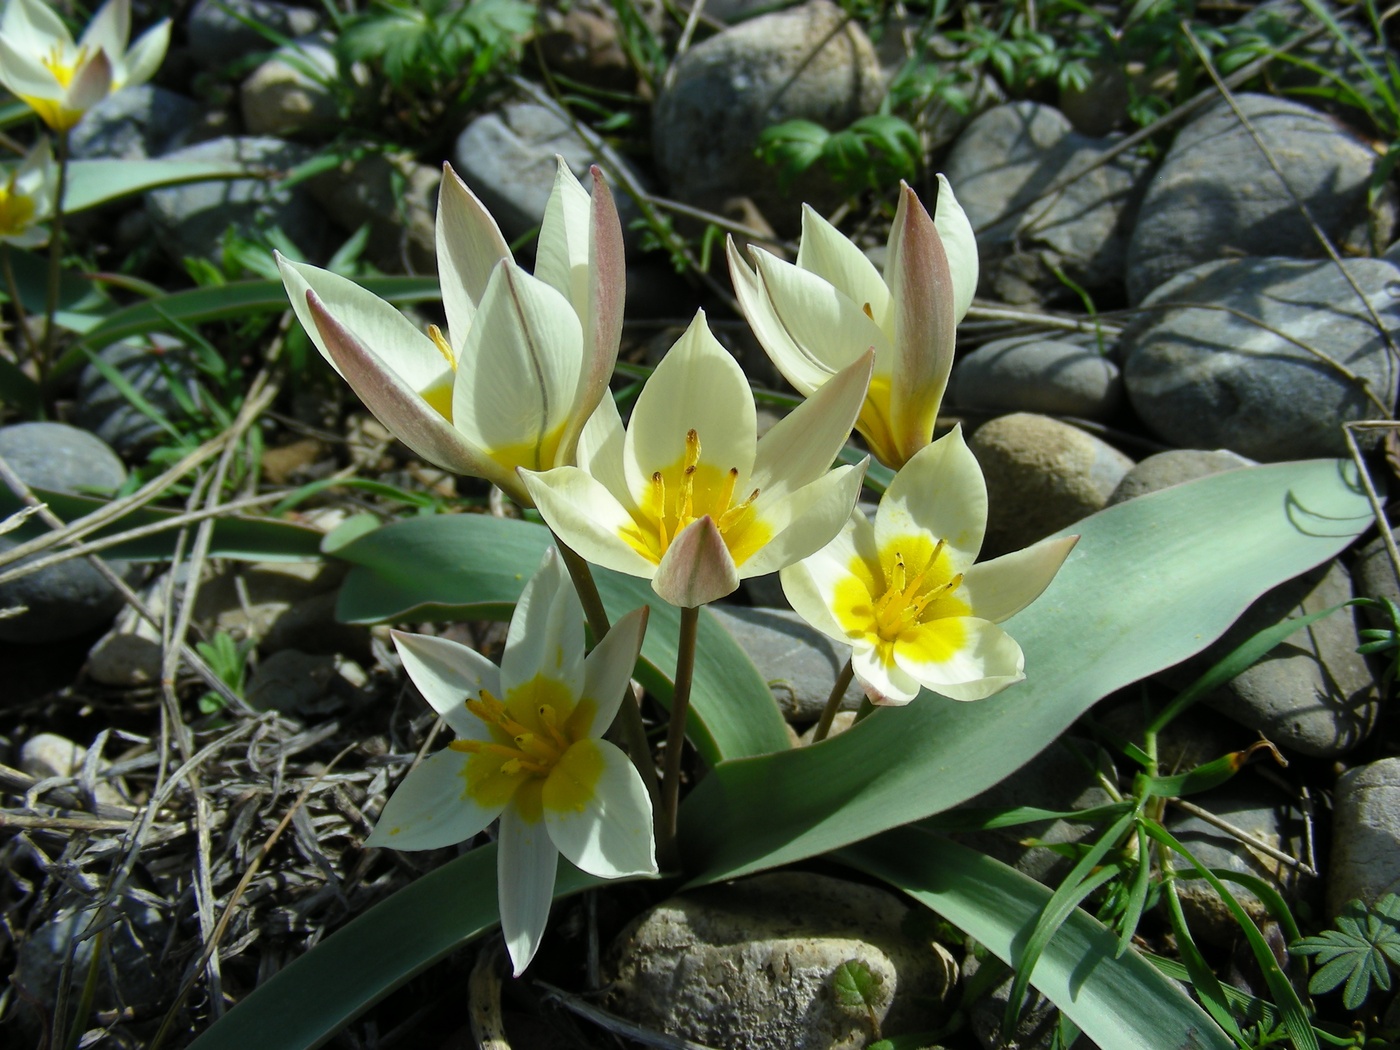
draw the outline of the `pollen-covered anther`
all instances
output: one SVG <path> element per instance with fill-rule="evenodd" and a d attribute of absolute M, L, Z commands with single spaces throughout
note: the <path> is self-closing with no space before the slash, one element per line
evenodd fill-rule
<path fill-rule="evenodd" d="M 497 755 L 505 759 L 500 766 L 501 773 L 512 776 L 524 773 L 539 777 L 548 776 L 570 745 L 569 739 L 558 729 L 555 709 L 549 705 L 541 705 L 538 711 L 544 734 L 533 731 L 516 720 L 505 705 L 484 688 L 479 697 L 465 701 L 468 711 L 487 724 L 498 728 L 511 738 L 512 744 L 471 739 L 458 739 L 449 743 L 449 748 L 464 753 Z"/>
<path fill-rule="evenodd" d="M 449 343 L 437 324 L 430 324 L 428 328 L 428 334 L 436 348 L 454 372 L 457 368 L 457 361 Z"/>
<path fill-rule="evenodd" d="M 922 570 L 910 577 L 902 552 L 896 552 L 888 573 L 885 592 L 873 603 L 875 624 L 879 635 L 887 641 L 896 639 L 901 632 L 922 622 L 925 610 L 931 603 L 957 589 L 963 581 L 962 574 L 951 575 L 941 583 L 926 587 L 929 575 L 936 571 L 940 556 L 945 546 L 945 541 L 939 539 Z"/>

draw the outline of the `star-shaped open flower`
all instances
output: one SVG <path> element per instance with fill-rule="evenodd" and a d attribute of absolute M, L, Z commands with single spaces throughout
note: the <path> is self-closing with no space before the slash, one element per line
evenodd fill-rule
<path fill-rule="evenodd" d="M 145 83 L 155 72 L 168 49 L 171 25 L 165 18 L 145 33 L 128 49 L 131 24 L 130 0 L 109 0 L 97 12 L 76 43 L 60 16 L 41 0 L 8 0 L 0 25 L 0 83 L 29 106 L 56 132 L 72 128 L 90 108 L 120 89 Z"/>
<path fill-rule="evenodd" d="M 858 510 L 832 544 L 781 573 L 782 588 L 794 608 L 813 628 L 852 646 L 852 667 L 874 704 L 907 704 L 923 687 L 956 700 L 981 700 L 1024 678 L 1024 656 L 1018 644 L 997 625 L 1031 603 L 1046 589 L 1073 547 L 1078 537 L 1050 539 L 991 561 L 974 564 L 985 534 L 987 498 L 984 476 L 958 428 L 914 455 L 895 476 L 878 507 L 873 524 Z"/>
<path fill-rule="evenodd" d="M 746 262 L 730 238 L 727 249 L 731 276 L 739 302 L 755 334 L 780 372 L 802 395 L 809 396 L 870 347 L 875 351 L 874 371 L 857 426 L 877 460 L 896 469 L 930 442 L 953 360 L 956 325 L 968 311 L 978 282 L 978 258 L 972 228 L 944 176 L 938 175 L 937 217 L 932 219 L 912 190 L 902 183 L 897 211 L 889 237 L 883 277 L 862 251 L 811 208 L 804 204 L 801 241 L 795 265 L 752 246 L 753 267 Z"/>
<path fill-rule="evenodd" d="M 0 188 L 0 241 L 20 247 L 37 247 L 47 243 L 50 231 L 38 224 L 51 217 L 57 190 L 57 170 L 47 138 L 42 137 L 29 151 L 22 162 L 8 171 Z"/>
<path fill-rule="evenodd" d="M 595 168 L 592 198 L 561 160 L 541 228 L 534 276 L 517 266 L 494 219 L 454 172 L 445 167 L 437 219 L 437 259 L 448 333 L 431 326 L 426 334 L 389 304 L 350 281 L 320 268 L 277 258 L 293 308 L 312 341 L 386 427 L 424 459 L 452 472 L 486 478 L 524 504 L 529 498 L 514 470 L 518 465 L 540 470 L 572 462 L 580 431 L 606 391 L 620 341 L 625 281 L 621 228 L 612 198 Z"/>
<path fill-rule="evenodd" d="M 579 465 L 538 473 L 522 470 L 524 482 L 546 523 L 565 542 L 591 562 L 652 581 L 655 592 L 674 605 L 693 608 L 736 590 L 741 579 L 774 571 L 820 548 L 838 532 L 858 497 L 864 467 L 830 467 L 847 437 L 864 395 L 871 365 L 865 354 L 758 439 L 754 399 L 746 377 L 731 355 L 713 337 L 701 311 L 648 379 L 625 431 L 612 399 L 604 399 L 579 444 Z"/>
<path fill-rule="evenodd" d="M 366 846 L 405 849 L 439 848 L 470 839 L 499 817 L 498 887 L 501 924 L 517 977 L 527 967 L 541 941 L 552 901 L 558 853 L 589 874 L 604 878 L 657 874 L 650 798 L 635 768 L 620 750 L 600 738 L 616 715 L 641 645 L 648 610 L 641 608 L 621 619 L 585 659 L 582 606 L 552 549 L 524 590 L 510 624 L 500 669 L 470 648 L 442 638 L 394 632 L 394 641 L 409 676 L 457 738 L 411 771 L 387 803 Z"/>

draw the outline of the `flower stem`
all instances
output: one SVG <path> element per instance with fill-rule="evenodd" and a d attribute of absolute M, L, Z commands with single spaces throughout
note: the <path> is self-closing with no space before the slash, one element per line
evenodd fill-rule
<path fill-rule="evenodd" d="M 700 607 L 682 607 L 677 662 L 662 781 L 663 799 L 663 817 L 657 852 L 670 867 L 679 861 L 676 843 L 680 772 L 697 643 Z"/>
<path fill-rule="evenodd" d="M 837 678 L 813 733 L 812 743 L 817 743 L 825 739 L 828 735 L 835 716 L 840 707 L 843 697 L 853 678 L 853 668 L 852 661 L 848 659 Z"/>
<path fill-rule="evenodd" d="M 654 818 L 659 824 L 661 809 L 661 791 L 639 705 L 629 687 L 619 710 L 620 723 L 627 751 L 642 779 L 652 802 Z M 595 644 L 603 638 L 611 628 L 609 617 L 598 590 L 588 562 L 562 540 L 558 535 L 554 533 L 554 540 L 584 608 L 586 617 L 595 637 Z"/>
<path fill-rule="evenodd" d="M 53 217 L 51 223 L 49 261 L 42 349 L 38 355 L 36 363 L 37 377 L 41 392 L 45 389 L 48 379 L 55 337 L 55 322 L 62 274 L 64 201 L 66 190 L 69 159 L 69 131 L 65 129 L 57 133 L 57 154 L 58 170 Z"/>

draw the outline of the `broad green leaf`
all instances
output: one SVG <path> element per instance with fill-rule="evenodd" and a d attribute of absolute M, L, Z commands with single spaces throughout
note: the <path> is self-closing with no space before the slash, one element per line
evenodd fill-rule
<path fill-rule="evenodd" d="M 1166 1047 L 1185 1047 L 1194 1050 L 1230 1050 L 1233 1044 L 1182 989 L 1134 950 L 1116 958 L 1116 936 L 1081 909 L 1072 910 L 1041 954 L 1029 980 L 1103 1050 L 1161 1050 Z M 898 888 L 966 932 L 1011 966 L 1018 966 L 1029 935 L 1051 896 L 1051 890 L 1001 863 L 951 841 L 911 828 L 900 828 L 839 852 L 839 859 Z"/>
<path fill-rule="evenodd" d="M 322 1044 L 347 1023 L 415 975 L 497 924 L 496 846 L 482 845 L 425 875 L 344 927 L 272 976 L 191 1044 L 192 1050 L 302 1050 Z M 602 884 L 564 861 L 558 865 L 556 899 Z"/>
<path fill-rule="evenodd" d="M 64 200 L 65 212 L 71 214 L 118 199 L 163 187 L 192 182 L 257 177 L 257 173 L 241 162 L 175 161 L 155 159 L 136 160 L 98 159 L 72 161 L 69 165 Z"/>
<path fill-rule="evenodd" d="M 338 546 L 333 553 L 353 565 L 342 587 L 337 614 L 344 622 L 363 623 L 434 619 L 506 618 L 551 541 L 549 530 L 535 524 L 480 515 L 444 515 L 400 521 Z M 770 691 L 742 649 L 707 611 L 701 617 L 689 721 L 689 736 L 707 763 L 789 748 L 787 731 Z M 638 676 L 652 694 L 669 703 L 677 652 L 680 612 L 657 597 L 646 580 L 595 568 L 593 572 L 603 599 L 613 620 L 644 604 L 652 607 Z"/>
<path fill-rule="evenodd" d="M 254 560 L 312 560 L 320 558 L 320 542 L 324 533 L 308 527 L 269 518 L 227 516 L 215 520 L 209 556 Z M 103 557 L 136 561 L 158 561 L 170 559 L 174 552 L 179 527 L 170 528 L 99 551 Z M 64 522 L 71 523 L 107 505 L 110 500 L 52 492 L 36 488 L 32 491 Z M 174 511 L 143 507 L 127 513 L 111 524 L 85 537 L 84 542 L 110 537 L 136 528 L 167 523 L 182 515 Z M 49 531 L 36 516 L 5 536 L 16 543 L 31 540 Z M 0 485 L 0 518 L 15 512 L 21 508 L 19 500 L 6 488 Z"/>
<path fill-rule="evenodd" d="M 712 881 L 810 857 L 950 808 L 994 784 L 1028 761 L 1102 696 L 1191 656 L 1219 637 L 1253 600 L 1272 587 L 1335 555 L 1370 523 L 1370 509 L 1348 463 L 1326 460 L 1255 467 L 1214 475 L 1117 505 L 1073 526 L 1082 539 L 1044 596 L 1004 625 L 1024 649 L 1027 680 L 983 702 L 959 703 L 925 692 L 907 707 L 879 709 L 853 729 L 814 747 L 724 763 L 710 773 L 685 802 L 680 839 L 700 881 Z"/>

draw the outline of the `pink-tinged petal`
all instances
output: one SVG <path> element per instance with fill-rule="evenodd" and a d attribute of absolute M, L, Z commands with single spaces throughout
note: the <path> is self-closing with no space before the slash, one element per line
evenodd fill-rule
<path fill-rule="evenodd" d="M 726 242 L 726 251 L 732 283 L 741 308 L 754 334 L 777 369 L 804 396 L 809 396 L 832 376 L 833 370 L 818 361 L 797 344 L 782 323 L 758 273 L 744 261 L 731 235 Z M 755 255 L 762 249 L 750 248 Z"/>
<path fill-rule="evenodd" d="M 1018 644 L 997 625 L 976 617 L 945 617 L 903 632 L 894 646 L 894 660 L 900 668 L 928 689 L 955 700 L 968 701 L 983 699 L 1024 678 L 1024 657 Z"/>
<path fill-rule="evenodd" d="M 547 779 L 542 792 L 544 820 L 554 845 L 563 856 L 582 870 L 601 879 L 657 874 L 650 798 L 636 769 L 621 750 L 606 741 L 589 739 L 573 744 Z"/>
<path fill-rule="evenodd" d="M 591 169 L 593 187 L 590 216 L 589 258 L 587 264 L 588 290 L 587 308 L 582 315 L 584 334 L 584 357 L 574 411 L 563 441 L 564 453 L 569 454 L 586 419 L 601 401 L 608 398 L 608 384 L 615 367 L 622 331 L 626 289 L 626 274 L 622 228 L 613 198 L 597 165 Z"/>
<path fill-rule="evenodd" d="M 746 578 L 777 571 L 813 554 L 832 541 L 850 518 L 862 485 L 867 459 L 857 466 L 841 466 L 811 483 L 768 504 L 761 498 L 754 506 L 754 513 L 772 532 L 771 540 L 739 566 L 740 576 Z"/>
<path fill-rule="evenodd" d="M 449 165 L 444 164 L 438 207 L 435 233 L 439 278 L 452 346 L 459 351 L 472 325 L 473 318 L 496 264 L 511 255 L 508 245 L 490 213 Z"/>
<path fill-rule="evenodd" d="M 335 360 L 320 334 L 307 301 L 307 291 L 314 291 L 329 312 L 387 367 L 396 372 L 407 386 L 420 393 L 442 383 L 452 368 L 434 342 L 391 305 L 348 279 L 318 267 L 293 261 L 275 252 L 274 257 L 294 311 L 306 332 L 325 358 L 335 367 Z"/>
<path fill-rule="evenodd" d="M 833 373 L 847 366 L 869 348 L 876 349 L 876 374 L 888 373 L 892 365 L 894 349 L 889 336 L 865 310 L 866 301 L 856 300 L 821 277 L 759 250 L 753 252 L 767 295 L 780 322 L 796 343 L 820 366 Z"/>
<path fill-rule="evenodd" d="M 687 431 L 695 430 L 701 446 L 701 462 L 738 470 L 737 490 L 744 491 L 755 461 L 757 424 L 752 392 L 741 368 L 709 331 L 703 311 L 698 311 L 693 321 L 661 361 L 639 395 L 627 430 L 624 445 L 624 463 L 629 491 L 637 498 L 650 487 L 653 472 L 679 465 L 687 453 Z"/>
<path fill-rule="evenodd" d="M 163 19 L 139 37 L 125 55 L 119 87 L 132 87 L 147 83 L 156 72 L 168 51 L 171 29 L 170 19 Z"/>
<path fill-rule="evenodd" d="M 441 848 L 469 840 L 489 825 L 500 813 L 500 808 L 481 807 L 468 792 L 466 774 L 469 755 L 446 748 L 430 756 L 412 770 L 389 798 L 371 835 L 365 842 L 366 847 L 412 850 Z"/>
<path fill-rule="evenodd" d="M 452 422 L 466 439 L 510 468 L 521 466 L 537 471 L 560 465 L 558 455 L 562 434 L 572 408 L 580 370 L 582 337 L 578 317 L 560 293 L 528 274 L 510 260 L 502 261 L 494 270 L 462 349 L 453 391 Z"/>
<path fill-rule="evenodd" d="M 931 534 L 935 541 L 942 539 L 950 550 L 952 572 L 966 572 L 981 547 L 985 530 L 988 507 L 985 482 L 979 464 L 966 445 L 959 427 L 918 452 L 895 476 L 880 503 L 875 520 L 876 541 L 881 550 L 902 537 L 918 533 Z"/>
<path fill-rule="evenodd" d="M 519 471 L 527 495 L 552 531 L 589 562 L 630 575 L 650 579 L 657 567 L 624 538 L 637 531 L 633 518 L 604 486 L 579 468 L 567 466 L 544 472 Z"/>
<path fill-rule="evenodd" d="M 107 0 L 92 18 L 78 40 L 78 47 L 104 50 L 112 60 L 117 60 L 125 53 L 130 34 L 130 0 Z"/>
<path fill-rule="evenodd" d="M 715 521 L 707 515 L 692 523 L 678 533 L 662 558 L 653 578 L 653 588 L 662 599 L 677 607 L 692 608 L 718 600 L 737 589 L 741 578 Z"/>
<path fill-rule="evenodd" d="M 867 351 L 771 428 L 759 442 L 751 484 L 771 497 L 784 495 L 813 481 L 828 471 L 847 439 L 864 402 L 873 364 L 873 353 Z"/>
<path fill-rule="evenodd" d="M 854 565 L 863 562 L 868 575 L 874 576 L 880 572 L 873 528 L 862 512 L 857 508 L 834 539 L 822 549 L 781 571 L 780 579 L 784 593 L 792 607 L 810 626 L 835 640 L 848 644 L 866 635 L 868 629 L 873 631 L 873 624 L 843 624 L 836 614 L 837 589 L 862 586 L 861 578 L 853 570 Z"/>
<path fill-rule="evenodd" d="M 549 916 L 556 876 L 558 853 L 542 820 L 527 821 L 511 806 L 501 815 L 498 861 L 498 897 L 502 931 L 513 966 L 513 975 L 519 978 L 533 958 L 541 942 Z"/>
<path fill-rule="evenodd" d="M 614 721 L 636 664 L 648 620 L 649 607 L 645 606 L 630 612 L 616 623 L 588 656 L 585 662 L 585 683 L 581 695 L 595 704 L 595 711 L 591 725 L 578 731 L 597 737 L 605 733 Z"/>
<path fill-rule="evenodd" d="M 934 223 L 912 190 L 902 183 L 900 201 L 890 237 L 887 275 L 893 301 L 894 357 L 891 396 L 891 427 L 900 462 L 886 465 L 898 467 L 930 442 L 952 365 L 955 339 L 954 288 L 948 261 Z"/>
<path fill-rule="evenodd" d="M 796 266 L 827 281 L 859 306 L 870 305 L 870 315 L 877 325 L 884 326 L 891 307 L 891 292 L 875 266 L 859 248 L 811 207 L 803 204 L 802 232 Z"/>
<path fill-rule="evenodd" d="M 106 98 L 112 89 L 113 77 L 112 64 L 105 52 L 99 52 L 82 66 L 68 86 L 67 97 L 62 108 L 70 119 L 59 127 L 71 127 L 90 109 Z"/>
<path fill-rule="evenodd" d="M 546 551 L 539 567 L 526 584 L 511 620 L 501 661 L 501 681 L 507 692 L 541 675 L 565 685 L 570 695 L 578 697 L 584 683 L 583 656 L 584 645 L 583 612 L 578 596 L 557 552 L 552 547 Z"/>
<path fill-rule="evenodd" d="M 483 690 L 498 696 L 502 694 L 500 674 L 496 666 L 479 653 L 462 644 L 443 638 L 391 630 L 391 635 L 406 672 L 424 698 L 460 739 L 491 739 L 484 724 L 467 710 L 464 701 L 478 697 Z"/>
<path fill-rule="evenodd" d="M 881 648 L 860 646 L 853 650 L 852 663 L 854 673 L 872 704 L 879 706 L 903 706 L 917 697 L 920 690 L 920 683 L 900 667 L 881 658 Z"/>
<path fill-rule="evenodd" d="M 974 566 L 966 572 L 957 597 L 967 602 L 975 616 L 996 623 L 1006 620 L 1036 600 L 1050 584 L 1078 540 L 1078 536 L 1045 539 L 1032 546 Z"/>
<path fill-rule="evenodd" d="M 979 255 L 972 226 L 945 177 L 941 173 L 937 175 L 938 194 L 934 221 L 948 262 L 954 289 L 954 323 L 960 323 L 967 313 L 975 294 L 979 278 Z"/>
<path fill-rule="evenodd" d="M 443 416 L 428 406 L 419 392 L 406 384 L 398 373 L 369 350 L 328 311 L 315 292 L 308 290 L 306 296 L 315 330 L 334 364 L 371 412 L 401 441 L 424 459 L 449 471 L 488 479 L 512 494 L 520 490 L 517 478 L 471 445 Z"/>

